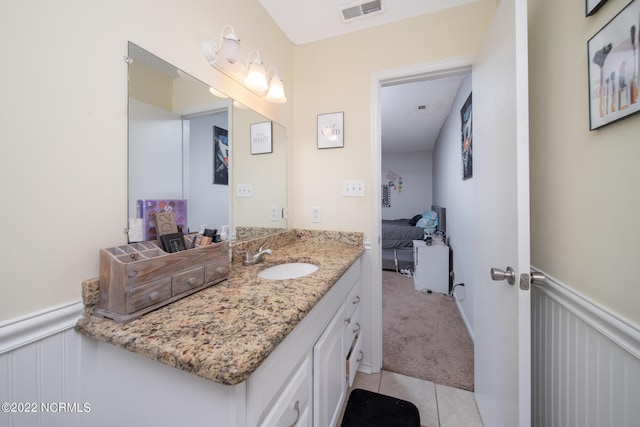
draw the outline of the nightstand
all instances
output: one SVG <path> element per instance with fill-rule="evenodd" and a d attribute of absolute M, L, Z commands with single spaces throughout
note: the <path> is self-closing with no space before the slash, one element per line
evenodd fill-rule
<path fill-rule="evenodd" d="M 427 245 L 425 241 L 421 240 L 413 240 L 414 262 L 415 267 L 414 282 L 415 290 L 430 290 L 433 292 L 448 294 L 449 282 L 449 248 L 441 238 L 437 237 L 433 237 L 431 245 Z"/>

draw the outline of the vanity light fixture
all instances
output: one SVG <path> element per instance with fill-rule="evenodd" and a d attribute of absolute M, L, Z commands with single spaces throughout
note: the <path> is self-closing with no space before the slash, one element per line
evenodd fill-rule
<path fill-rule="evenodd" d="M 276 67 L 272 67 L 265 73 L 265 67 L 257 50 L 250 51 L 245 66 L 240 59 L 240 42 L 232 26 L 228 25 L 223 30 L 220 36 L 220 41 L 206 40 L 202 45 L 203 53 L 211 66 L 215 67 L 246 87 L 257 95 L 263 97 L 268 101 L 274 103 L 283 103 L 287 101 L 284 91 L 284 87 Z M 269 81 L 269 71 L 275 70 Z M 215 96 L 219 95 L 212 91 Z"/>
<path fill-rule="evenodd" d="M 240 60 L 240 41 L 232 26 L 228 24 L 221 33 L 219 43 L 212 40 L 208 40 L 203 43 L 202 49 L 210 64 L 217 66 L 227 71 L 235 73 L 242 73 L 244 70 L 244 66 Z"/>
<path fill-rule="evenodd" d="M 265 97 L 266 100 L 273 103 L 285 103 L 287 100 L 284 92 L 284 88 L 282 80 L 279 76 L 278 71 L 276 67 L 270 67 L 267 73 L 267 77 L 272 69 L 274 71 L 269 83 L 269 88 L 267 93 Z"/>
<path fill-rule="evenodd" d="M 248 69 L 247 74 L 244 80 L 245 85 L 250 89 L 259 92 L 263 92 L 267 90 L 268 86 L 265 68 L 263 64 L 258 51 L 252 50 L 249 54 L 247 59 Z M 255 57 L 252 62 L 250 60 L 252 53 L 255 53 Z"/>

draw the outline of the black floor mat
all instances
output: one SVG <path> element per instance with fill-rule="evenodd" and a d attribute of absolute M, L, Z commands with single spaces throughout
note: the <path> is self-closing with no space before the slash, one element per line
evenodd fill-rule
<path fill-rule="evenodd" d="M 361 389 L 354 389 L 350 395 L 342 422 L 341 427 L 420 427 L 420 419 L 418 409 L 413 403 L 403 400 L 380 394 Z"/>

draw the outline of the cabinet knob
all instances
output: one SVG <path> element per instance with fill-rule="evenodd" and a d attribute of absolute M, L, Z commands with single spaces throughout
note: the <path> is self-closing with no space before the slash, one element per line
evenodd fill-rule
<path fill-rule="evenodd" d="M 295 421 L 288 427 L 294 427 L 298 422 L 300 415 L 299 401 L 296 401 L 294 405 L 294 409 L 296 412 L 296 417 Z"/>
<path fill-rule="evenodd" d="M 356 333 L 360 331 L 361 330 L 361 326 L 359 322 L 357 322 L 355 328 L 353 329 L 353 333 Z"/>
<path fill-rule="evenodd" d="M 154 302 L 158 301 L 161 297 L 161 296 L 160 292 L 156 291 L 149 293 L 149 295 L 148 296 L 151 301 Z"/>
<path fill-rule="evenodd" d="M 360 362 L 363 360 L 364 355 L 362 351 L 361 352 L 360 350 L 359 355 L 356 361 L 357 362 L 359 363 Z"/>
<path fill-rule="evenodd" d="M 197 281 L 198 280 L 194 277 L 192 277 L 188 279 L 187 282 L 190 285 L 194 285 Z"/>
<path fill-rule="evenodd" d="M 345 318 L 345 322 L 348 326 L 350 324 L 351 320 L 350 316 L 349 318 Z"/>
<path fill-rule="evenodd" d="M 357 295 L 353 298 L 352 304 L 358 304 L 361 300 L 359 296 Z"/>

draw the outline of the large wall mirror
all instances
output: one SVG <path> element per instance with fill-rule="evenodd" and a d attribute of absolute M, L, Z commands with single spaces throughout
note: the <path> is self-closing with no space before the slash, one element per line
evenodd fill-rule
<path fill-rule="evenodd" d="M 230 238 L 245 237 L 279 231 L 287 227 L 282 213 L 286 205 L 286 129 L 238 103 L 133 43 L 129 43 L 128 168 L 128 219 L 143 218 L 144 240 L 153 237 L 153 231 L 145 217 L 149 212 L 168 207 L 175 209 L 177 222 L 184 223 L 190 232 L 200 231 L 202 227 L 221 230 L 222 226 L 230 225 Z"/>

